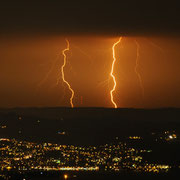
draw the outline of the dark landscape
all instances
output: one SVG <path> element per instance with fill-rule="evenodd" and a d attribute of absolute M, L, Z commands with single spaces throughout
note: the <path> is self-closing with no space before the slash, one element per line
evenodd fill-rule
<path fill-rule="evenodd" d="M 15 0 L 11 1 L 5 0 L 0 3 L 0 179 L 5 180 L 101 180 L 161 180 L 180 180 L 180 31 L 180 1 L 111 0 L 107 1 L 103 0 L 53 0 L 35 1 Z"/>
<path fill-rule="evenodd" d="M 118 178 L 148 179 L 164 177 L 178 177 L 180 168 L 180 125 L 179 121 L 180 117 L 180 109 L 176 108 L 148 109 L 119 109 L 97 108 L 15 108 L 11 109 L 0 109 L 0 119 L 1 155 L 3 155 L 3 147 L 6 148 L 5 144 L 9 142 L 9 147 L 19 146 L 25 147 L 29 142 L 30 149 L 40 149 L 36 152 L 44 152 L 44 147 L 48 153 L 40 156 L 45 157 L 44 163 L 52 158 L 58 159 L 66 162 L 67 166 L 90 167 L 91 162 L 88 166 L 86 163 L 92 161 L 89 158 L 85 164 L 84 160 L 74 165 L 73 160 L 70 162 L 66 159 L 62 160 L 61 152 L 69 152 L 71 146 L 81 154 L 81 151 L 89 153 L 101 153 L 108 149 L 108 154 L 112 157 L 107 162 L 107 170 L 105 165 L 95 163 L 92 167 L 98 167 L 98 170 L 93 172 L 74 170 L 57 171 L 57 169 L 63 166 L 59 164 L 56 170 L 49 169 L 55 165 L 50 164 L 48 169 L 29 169 L 31 165 L 27 165 L 25 170 L 21 164 L 19 170 L 17 164 L 15 164 L 16 168 L 8 169 L 1 158 L 1 167 L 5 166 L 7 168 L 1 169 L 2 174 L 8 174 L 11 178 L 15 177 L 31 179 L 49 179 L 64 178 L 64 175 L 67 171 L 68 178 L 77 179 L 120 179 Z M 109 168 L 113 162 L 113 158 L 123 158 L 117 161 L 117 166 L 111 169 Z M 33 163 L 33 158 L 38 159 L 32 155 L 29 159 L 29 164 Z M 58 149 L 60 145 L 66 145 L 65 149 Z M 15 154 L 13 159 L 18 159 L 20 154 Z M 159 165 L 166 166 L 159 169 Z M 71 153 L 70 159 L 74 157 Z M 11 157 L 4 155 L 4 158 Z M 123 151 L 124 155 L 117 153 L 122 153 Z M 80 158 L 85 158 L 86 155 Z M 135 168 L 130 167 L 135 165 Z M 26 152 L 25 148 L 23 151 Z"/>

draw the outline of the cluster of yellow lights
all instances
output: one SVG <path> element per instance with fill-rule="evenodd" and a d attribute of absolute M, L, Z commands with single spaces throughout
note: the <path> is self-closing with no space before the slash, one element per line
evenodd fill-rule
<path fill-rule="evenodd" d="M 139 136 L 129 136 L 129 139 L 143 139 Z"/>

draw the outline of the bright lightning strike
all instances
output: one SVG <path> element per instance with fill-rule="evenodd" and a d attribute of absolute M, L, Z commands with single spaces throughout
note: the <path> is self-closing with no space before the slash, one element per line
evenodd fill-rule
<path fill-rule="evenodd" d="M 138 42 L 137 41 L 136 39 L 135 42 L 137 48 L 136 55 L 136 59 L 135 72 L 139 81 L 142 93 L 142 97 L 144 98 L 144 88 L 142 79 L 141 75 L 138 70 L 139 64 L 139 59 L 140 53 L 139 55 L 140 47 L 140 46 Z"/>
<path fill-rule="evenodd" d="M 74 107 L 73 102 L 74 93 L 73 89 L 72 89 L 70 84 L 69 84 L 67 80 L 65 80 L 64 69 L 64 68 L 66 65 L 67 55 L 66 57 L 66 52 L 70 50 L 69 46 L 70 46 L 69 42 L 66 38 L 67 48 L 65 48 L 62 52 L 64 58 L 64 62 L 61 68 L 62 79 L 63 81 L 68 87 L 71 92 L 70 102 L 72 109 Z"/>
<path fill-rule="evenodd" d="M 115 91 L 116 87 L 116 79 L 114 75 L 114 66 L 116 61 L 115 48 L 120 42 L 121 42 L 122 38 L 121 36 L 118 41 L 114 43 L 112 47 L 113 59 L 111 70 L 110 75 L 112 77 L 114 84 L 113 89 L 110 91 L 111 101 L 114 106 L 114 108 L 117 108 L 117 105 L 114 101 L 113 92 Z"/>

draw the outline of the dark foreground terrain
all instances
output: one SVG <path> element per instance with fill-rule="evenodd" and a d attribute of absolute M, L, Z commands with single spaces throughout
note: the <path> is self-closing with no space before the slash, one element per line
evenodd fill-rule
<path fill-rule="evenodd" d="M 116 137 L 118 137 L 122 139 L 130 135 L 137 135 L 149 137 L 150 133 L 161 133 L 168 130 L 171 131 L 175 130 L 176 132 L 180 132 L 180 109 L 167 108 L 165 109 L 117 109 L 95 108 L 73 108 L 75 109 L 67 108 L 16 108 L 12 109 L 0 109 L 0 124 L 1 128 L 0 132 L 0 136 L 16 138 L 20 138 L 32 141 L 42 140 L 43 141 L 53 141 L 71 144 L 99 144 L 106 143 Z"/>
<path fill-rule="evenodd" d="M 168 180 L 172 179 L 175 180 L 179 180 L 180 176 L 180 172 L 176 172 L 165 174 L 139 174 L 141 173 L 136 174 L 125 172 L 119 173 L 113 174 L 115 173 L 90 173 L 75 173 L 70 172 L 66 173 L 61 173 L 56 174 L 52 173 L 46 173 L 42 175 L 43 174 L 33 173 L 29 173 L 22 175 L 14 174 L 12 175 L 11 173 L 11 178 L 9 179 L 16 180 L 24 180 L 22 179 L 31 180 L 56 180 L 65 179 L 64 176 L 65 174 L 69 176 L 68 177 L 67 179 L 74 180 L 111 180 L 111 179 L 116 180 L 162 180 Z"/>
<path fill-rule="evenodd" d="M 27 179 L 65 179 L 64 174 L 68 174 L 68 179 L 171 179 L 178 179 L 180 176 L 179 172 L 180 168 L 180 109 L 171 108 L 161 109 L 116 109 L 94 108 L 15 108 L 13 109 L 0 109 L 0 157 L 1 169 L 0 176 L 4 179 Z M 70 171 L 58 170 L 63 167 L 99 167 L 98 171 L 87 172 L 76 170 Z M 51 171 L 52 167 L 56 169 Z"/>

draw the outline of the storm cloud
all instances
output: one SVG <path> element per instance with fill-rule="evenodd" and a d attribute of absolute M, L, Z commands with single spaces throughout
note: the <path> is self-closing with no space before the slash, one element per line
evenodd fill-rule
<path fill-rule="evenodd" d="M 180 7 L 178 1 L 132 1 L 128 0 L 110 1 L 100 1 L 102 0 L 94 1 L 87 0 L 81 1 L 76 0 L 70 1 L 45 0 L 43 1 L 2 1 L 0 8 L 0 33 L 33 33 L 56 34 L 78 34 L 117 35 L 121 34 L 126 35 L 150 35 L 155 34 L 159 35 L 163 34 L 168 35 L 180 34 Z"/>

